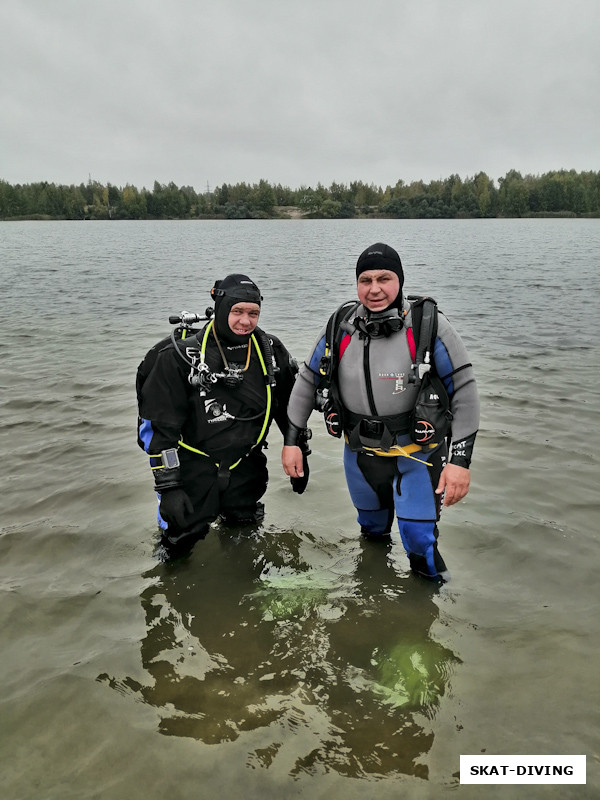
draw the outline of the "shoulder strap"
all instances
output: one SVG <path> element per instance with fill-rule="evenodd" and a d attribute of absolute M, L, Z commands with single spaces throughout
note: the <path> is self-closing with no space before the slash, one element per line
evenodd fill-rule
<path fill-rule="evenodd" d="M 328 320 L 325 333 L 325 350 L 319 365 L 320 378 L 319 388 L 329 387 L 339 364 L 339 356 L 340 344 L 345 331 L 343 326 L 349 319 L 360 304 L 358 301 L 347 301 L 338 307 Z"/>
<path fill-rule="evenodd" d="M 437 334 L 438 313 L 437 308 L 437 302 L 429 296 L 417 296 L 411 295 L 407 298 L 411 304 L 411 312 L 413 332 L 416 350 L 415 361 L 413 368 L 413 381 L 418 386 L 426 372 L 430 370 L 433 364 L 433 351 Z"/>

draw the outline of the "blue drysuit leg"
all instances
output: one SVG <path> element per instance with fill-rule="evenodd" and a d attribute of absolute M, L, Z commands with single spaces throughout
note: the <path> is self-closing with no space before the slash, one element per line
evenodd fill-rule
<path fill-rule="evenodd" d="M 447 450 L 444 444 L 434 450 L 414 453 L 412 458 L 371 456 L 367 454 L 354 452 L 346 445 L 344 452 L 344 465 L 347 483 L 352 501 L 358 513 L 357 519 L 363 533 L 378 535 L 390 533 L 394 510 L 398 520 L 400 535 L 413 571 L 434 580 L 444 580 L 440 573 L 447 573 L 446 566 L 438 550 L 437 543 L 438 534 L 437 523 L 441 506 L 441 496 L 435 494 L 441 471 L 446 462 Z"/>
<path fill-rule="evenodd" d="M 444 445 L 431 453 L 414 453 L 416 460 L 399 457 L 397 467 L 398 472 L 394 486 L 394 500 L 400 535 L 413 571 L 439 581 L 441 573 L 446 572 L 446 566 L 438 550 L 437 544 L 438 532 L 437 526 L 441 505 L 441 496 L 434 494 L 441 471 L 446 462 L 446 447 Z"/>

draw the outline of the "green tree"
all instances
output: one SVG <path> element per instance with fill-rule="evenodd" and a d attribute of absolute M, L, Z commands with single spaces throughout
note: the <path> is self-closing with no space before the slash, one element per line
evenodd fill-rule
<path fill-rule="evenodd" d="M 329 198 L 322 201 L 319 211 L 324 218 L 340 218 L 342 211 L 342 204 L 340 201 Z"/>
<path fill-rule="evenodd" d="M 61 191 L 62 199 L 63 212 L 67 219 L 83 219 L 85 215 L 85 199 L 80 187 L 71 186 L 69 187 L 60 187 Z"/>
<path fill-rule="evenodd" d="M 487 217 L 492 215 L 495 188 L 493 182 L 485 172 L 480 172 L 475 177 L 473 182 L 474 188 L 474 192 L 479 212 L 482 217 Z"/>
<path fill-rule="evenodd" d="M 274 207 L 277 203 L 276 193 L 267 181 L 261 179 L 258 184 L 254 186 L 248 198 L 251 208 L 256 209 L 268 215 L 273 213 Z"/>
<path fill-rule="evenodd" d="M 500 212 L 503 216 L 514 217 L 519 217 L 526 213 L 529 208 L 527 188 L 520 172 L 514 170 L 510 170 L 505 177 L 499 179 L 500 186 L 499 193 L 499 204 Z"/>
<path fill-rule="evenodd" d="M 565 209 L 565 198 L 563 182 L 560 175 L 553 173 L 549 173 L 541 177 L 540 184 L 540 191 L 542 203 L 542 210 L 552 212 L 558 212 Z"/>
<path fill-rule="evenodd" d="M 305 213 L 315 213 L 319 210 L 322 200 L 322 199 L 318 193 L 310 187 L 302 187 L 297 200 L 297 204 Z"/>
<path fill-rule="evenodd" d="M 388 202 L 383 204 L 381 207 L 382 212 L 391 216 L 399 218 L 409 218 L 411 215 L 411 210 L 408 201 L 400 197 L 394 197 Z"/>
<path fill-rule="evenodd" d="M 138 192 L 137 188 L 127 184 L 122 192 L 121 201 L 119 208 L 120 215 L 126 219 L 145 219 L 147 216 L 147 205 L 146 194 Z"/>

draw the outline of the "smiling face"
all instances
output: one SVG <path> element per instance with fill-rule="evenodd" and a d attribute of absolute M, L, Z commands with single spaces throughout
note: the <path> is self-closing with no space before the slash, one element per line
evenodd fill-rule
<path fill-rule="evenodd" d="M 228 318 L 228 323 L 231 330 L 238 335 L 248 335 L 252 334 L 258 323 L 260 312 L 260 307 L 257 303 L 239 302 L 232 306 Z"/>
<path fill-rule="evenodd" d="M 357 292 L 359 301 L 368 309 L 373 312 L 377 312 L 382 311 L 394 302 L 400 290 L 400 283 L 398 275 L 390 270 L 382 269 L 364 271 L 359 276 L 357 282 Z"/>

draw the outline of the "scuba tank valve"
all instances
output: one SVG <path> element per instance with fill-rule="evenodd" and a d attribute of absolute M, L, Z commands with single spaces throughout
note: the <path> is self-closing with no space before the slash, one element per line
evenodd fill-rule
<path fill-rule="evenodd" d="M 190 328 L 194 324 L 201 321 L 207 321 L 213 316 L 214 311 L 211 307 L 206 308 L 203 316 L 193 312 L 183 311 L 178 315 L 169 315 L 169 323 L 175 325 L 180 325 L 186 328 Z"/>

